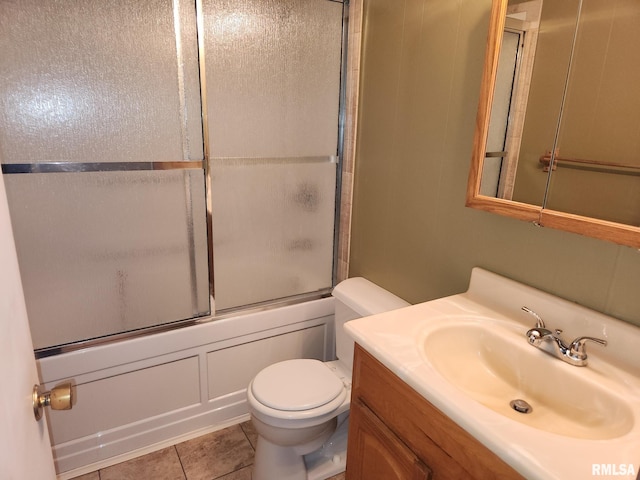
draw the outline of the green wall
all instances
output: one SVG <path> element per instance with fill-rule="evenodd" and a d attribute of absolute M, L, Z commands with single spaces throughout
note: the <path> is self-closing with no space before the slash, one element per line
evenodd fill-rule
<path fill-rule="evenodd" d="M 413 303 L 466 291 L 472 266 L 479 266 L 614 316 L 640 325 L 640 251 L 556 230 L 540 228 L 528 223 L 464 207 L 465 195 L 490 8 L 490 0 L 365 0 L 359 131 L 355 175 L 350 276 L 364 276 Z"/>

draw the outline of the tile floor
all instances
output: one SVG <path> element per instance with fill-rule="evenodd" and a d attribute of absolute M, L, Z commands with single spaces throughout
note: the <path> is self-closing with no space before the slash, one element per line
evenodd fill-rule
<path fill-rule="evenodd" d="M 250 420 L 241 424 L 232 426 L 225 429 L 195 438 L 158 451 L 75 478 L 75 480 L 251 480 L 254 453 L 257 437 Z M 344 473 L 332 477 L 327 480 L 344 480 Z"/>

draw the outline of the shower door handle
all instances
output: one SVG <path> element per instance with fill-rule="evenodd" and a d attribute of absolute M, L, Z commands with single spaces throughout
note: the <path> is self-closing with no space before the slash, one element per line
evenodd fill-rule
<path fill-rule="evenodd" d="M 55 386 L 51 391 L 42 392 L 39 385 L 34 385 L 32 394 L 33 410 L 36 421 L 39 421 L 42 417 L 44 407 L 47 406 L 54 410 L 68 410 L 72 408 L 74 401 L 74 386 L 70 383 L 64 383 Z"/>

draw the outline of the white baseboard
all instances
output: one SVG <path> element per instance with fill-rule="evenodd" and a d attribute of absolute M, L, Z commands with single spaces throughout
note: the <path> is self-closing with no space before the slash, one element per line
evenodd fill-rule
<path fill-rule="evenodd" d="M 77 468 L 57 475 L 57 480 L 67 480 L 136 458 L 198 437 L 210 433 L 227 428 L 234 425 L 242 423 L 250 419 L 250 415 L 247 413 L 216 425 L 205 427 L 161 441 L 157 443 L 134 450 L 100 461 Z"/>

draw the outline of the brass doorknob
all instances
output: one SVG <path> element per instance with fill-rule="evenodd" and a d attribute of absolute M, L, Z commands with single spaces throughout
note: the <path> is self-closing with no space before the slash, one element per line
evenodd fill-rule
<path fill-rule="evenodd" d="M 34 415 L 38 422 L 42 417 L 43 411 L 43 407 L 48 406 L 55 410 L 68 410 L 72 408 L 74 398 L 73 391 L 74 386 L 70 383 L 63 383 L 54 387 L 51 391 L 41 392 L 39 385 L 34 385 L 32 396 Z"/>

